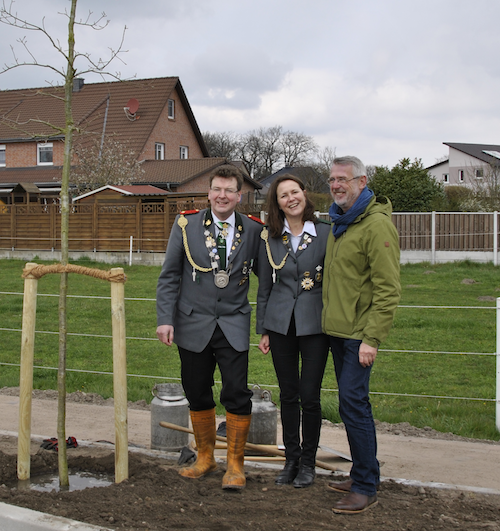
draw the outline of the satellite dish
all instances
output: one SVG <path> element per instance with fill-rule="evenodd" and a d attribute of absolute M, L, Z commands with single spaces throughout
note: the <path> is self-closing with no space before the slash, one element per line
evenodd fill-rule
<path fill-rule="evenodd" d="M 126 107 L 131 115 L 132 113 L 132 115 L 136 113 L 139 107 L 139 103 L 137 99 L 136 98 L 132 98 L 127 102 Z"/>

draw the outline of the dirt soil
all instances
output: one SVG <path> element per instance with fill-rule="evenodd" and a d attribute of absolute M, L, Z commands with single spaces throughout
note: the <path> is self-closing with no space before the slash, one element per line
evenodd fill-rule
<path fill-rule="evenodd" d="M 467 530 L 500 530 L 500 496 L 402 485 L 393 481 L 384 481 L 379 489 L 377 506 L 359 515 L 335 515 L 330 508 L 342 495 L 327 490 L 328 475 L 319 475 L 311 488 L 295 490 L 292 486 L 279 487 L 274 484 L 275 470 L 246 466 L 247 486 L 242 492 L 224 491 L 220 487 L 225 465 L 207 477 L 196 480 L 187 479 L 178 475 L 179 466 L 174 461 L 142 452 L 129 452 L 129 479 L 119 484 L 70 492 L 42 492 L 18 488 L 16 465 L 17 438 L 5 435 L 0 437 L 0 501 L 108 528 L 131 531 L 156 530 L 228 531 L 245 530 L 259 531 L 340 529 L 355 530 L 396 530 L 427 531 L 440 529 Z M 68 450 L 70 471 L 114 474 L 114 447 L 80 447 Z M 44 473 L 57 473 L 57 453 L 39 448 L 39 443 L 32 442 L 31 477 Z M 413 435 L 436 436 L 434 430 L 420 430 L 404 424 L 379 426 L 382 431 L 410 431 Z M 101 397 L 77 394 L 67 399 L 99 403 Z M 134 407 L 147 407 L 142 402 Z"/>

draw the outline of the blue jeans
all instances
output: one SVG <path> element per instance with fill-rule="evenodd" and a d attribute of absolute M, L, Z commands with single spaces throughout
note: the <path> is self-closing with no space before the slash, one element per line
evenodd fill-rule
<path fill-rule="evenodd" d="M 341 418 L 345 425 L 353 463 L 350 474 L 353 481 L 351 491 L 370 496 L 376 495 L 376 488 L 380 481 L 379 463 L 376 456 L 377 448 L 376 433 L 369 396 L 369 380 L 372 366 L 364 368 L 359 362 L 359 347 L 362 340 L 346 339 L 330 336 L 330 346 L 332 351 L 339 391 L 339 411 Z"/>

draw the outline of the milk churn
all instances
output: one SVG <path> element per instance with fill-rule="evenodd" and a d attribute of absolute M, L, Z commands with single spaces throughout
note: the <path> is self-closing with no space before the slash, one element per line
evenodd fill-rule
<path fill-rule="evenodd" d="M 254 385 L 252 389 L 253 394 L 252 399 L 252 415 L 249 433 L 247 441 L 256 444 L 276 445 L 277 439 L 277 410 L 276 406 L 272 401 L 272 396 L 270 391 L 261 389 L 259 385 Z"/>
<path fill-rule="evenodd" d="M 189 415 L 188 402 L 185 397 L 182 385 L 174 383 L 165 383 L 163 384 L 155 384 L 152 391 L 154 397 L 151 403 L 151 448 L 166 451 L 178 451 L 188 444 L 188 433 L 162 427 L 159 424 L 160 421 L 171 423 L 188 428 L 189 426 Z"/>

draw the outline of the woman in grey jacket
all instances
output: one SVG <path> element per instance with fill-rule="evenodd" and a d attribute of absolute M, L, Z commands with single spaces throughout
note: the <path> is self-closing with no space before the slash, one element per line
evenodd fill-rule
<path fill-rule="evenodd" d="M 262 230 L 258 266 L 259 287 L 257 298 L 257 333 L 262 334 L 258 348 L 266 355 L 270 349 L 280 388 L 281 412 L 286 459 L 285 467 L 276 479 L 276 484 L 292 484 L 297 488 L 308 487 L 313 483 L 315 476 L 315 459 L 320 436 L 321 420 L 320 390 L 329 348 L 328 338 L 321 331 L 322 295 L 321 291 L 324 259 L 330 224 L 319 221 L 314 214 L 314 206 L 307 197 L 302 181 L 293 175 L 285 174 L 275 179 L 268 193 L 268 226 Z M 301 408 L 302 412 L 302 444 L 300 440 Z"/>

